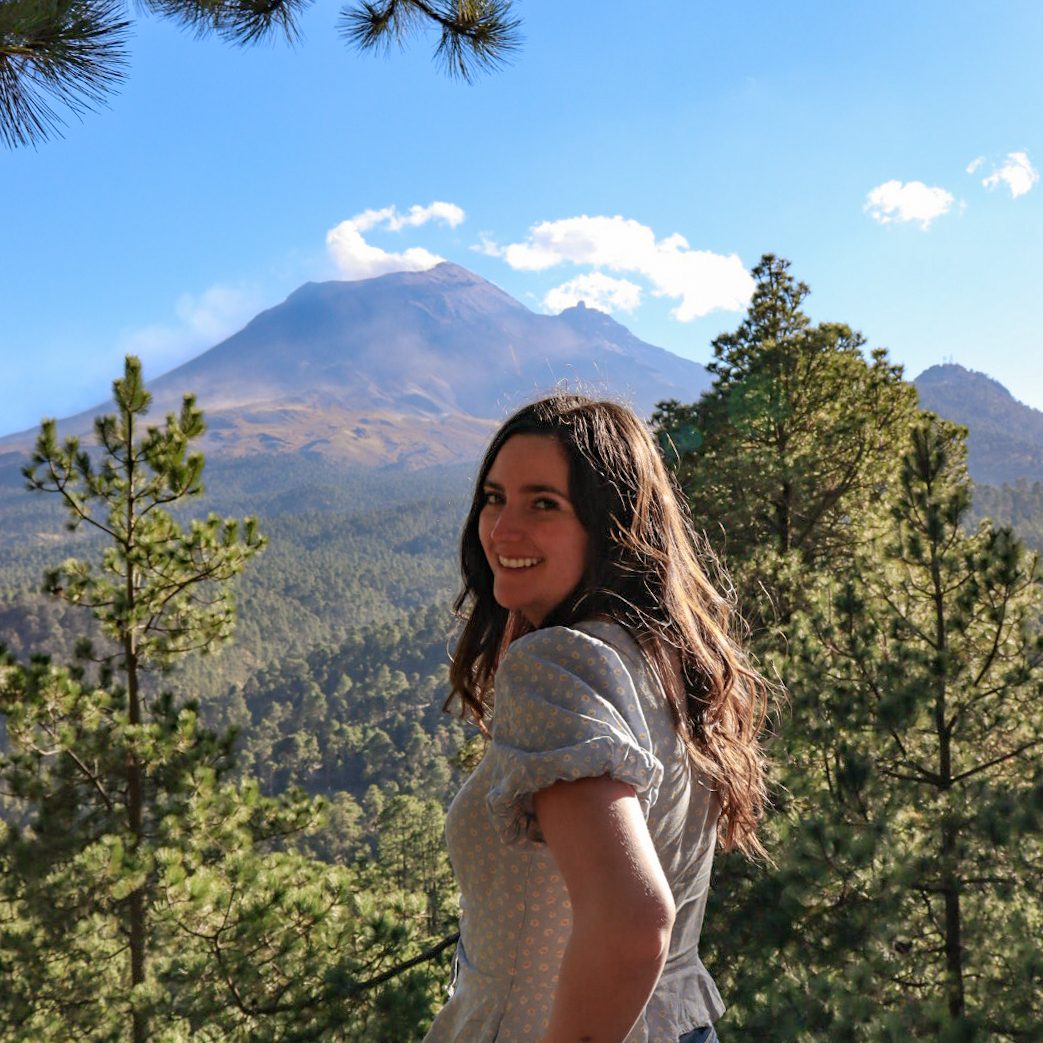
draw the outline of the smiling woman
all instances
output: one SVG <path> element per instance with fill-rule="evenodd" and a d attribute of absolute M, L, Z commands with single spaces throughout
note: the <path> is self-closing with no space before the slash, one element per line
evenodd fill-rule
<path fill-rule="evenodd" d="M 494 579 L 494 597 L 501 607 L 521 613 L 534 627 L 576 587 L 585 569 L 588 539 L 569 496 L 569 462 L 563 447 L 553 438 L 536 435 L 515 435 L 503 445 L 489 470 L 482 492 L 483 505 L 479 517 L 479 537 Z"/>
<path fill-rule="evenodd" d="M 691 533 L 649 433 L 633 411 L 613 403 L 560 394 L 524 408 L 502 426 L 485 455 L 461 541 L 463 588 L 456 607 L 466 621 L 451 668 L 452 694 L 490 739 L 484 758 L 455 799 L 447 816 L 446 839 L 461 891 L 461 929 L 451 997 L 434 1022 L 426 1043 L 531 1043 L 712 1041 L 723 1003 L 697 952 L 715 843 L 759 851 L 755 833 L 764 802 L 764 774 L 758 739 L 767 689 L 729 634 L 730 607 L 707 580 Z"/>

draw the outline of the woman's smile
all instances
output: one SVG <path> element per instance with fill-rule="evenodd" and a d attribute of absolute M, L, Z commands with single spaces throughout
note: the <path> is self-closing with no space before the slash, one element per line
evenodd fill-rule
<path fill-rule="evenodd" d="M 498 452 L 482 487 L 483 504 L 479 520 L 479 538 L 494 577 L 494 597 L 502 607 L 519 612 L 535 627 L 577 587 L 585 569 L 588 537 L 574 510 L 569 491 L 569 463 L 564 448 L 549 436 L 518 434 L 508 439 Z"/>

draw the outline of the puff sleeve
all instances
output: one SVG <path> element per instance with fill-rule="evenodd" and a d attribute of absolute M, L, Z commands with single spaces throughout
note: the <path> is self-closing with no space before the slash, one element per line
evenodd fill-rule
<path fill-rule="evenodd" d="M 619 653 L 609 644 L 590 634 L 567 627 L 552 627 L 523 636 L 511 646 L 497 670 L 492 740 L 485 756 L 492 758 L 488 807 L 501 836 L 507 843 L 521 838 L 541 842 L 533 811 L 533 794 L 557 782 L 606 775 L 633 786 L 645 814 L 656 799 L 664 768 L 653 753 L 649 727 L 630 672 Z"/>

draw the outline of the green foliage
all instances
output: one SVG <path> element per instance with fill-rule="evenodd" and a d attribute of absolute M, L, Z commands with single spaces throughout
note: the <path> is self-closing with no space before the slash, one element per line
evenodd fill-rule
<path fill-rule="evenodd" d="M 238 722 L 243 732 L 244 762 L 270 792 L 279 792 L 291 784 L 312 792 L 346 791 L 361 801 L 370 786 L 392 787 L 447 803 L 460 780 L 458 774 L 449 772 L 448 761 L 465 740 L 463 725 L 440 711 L 447 690 L 446 641 L 448 613 L 434 606 L 414 612 L 401 623 L 360 629 L 336 649 L 316 648 L 307 658 L 286 660 L 260 671 L 236 694 L 244 711 Z"/>
<path fill-rule="evenodd" d="M 476 72 L 494 69 L 504 63 L 518 46 L 519 20 L 512 17 L 512 0 L 365 0 L 358 7 L 343 10 L 340 24 L 341 33 L 349 43 L 362 49 L 388 48 L 393 43 L 403 45 L 407 37 L 430 25 L 436 26 L 440 34 L 435 54 L 448 73 L 470 81 Z"/>
<path fill-rule="evenodd" d="M 186 658 L 165 681 L 176 693 L 220 692 L 243 685 L 269 664 L 291 658 L 306 660 L 315 649 L 334 649 L 361 629 L 375 626 L 402 627 L 418 606 L 449 605 L 453 593 L 455 542 L 471 475 L 466 467 L 439 468 L 402 479 L 401 475 L 342 470 L 295 459 L 292 467 L 279 458 L 207 464 L 207 489 L 197 499 L 201 511 L 228 513 L 256 512 L 270 545 L 249 571 L 229 583 L 237 604 L 236 654 Z M 65 603 L 35 593 L 41 571 L 61 555 L 101 555 L 102 537 L 83 525 L 75 532 L 53 535 L 58 518 L 50 501 L 5 491 L 0 481 L 0 639 L 24 661 L 31 651 L 46 650 L 58 660 L 72 658 L 75 634 L 97 634 Z M 224 714 L 215 700 L 203 706 L 208 724 L 243 721 Z"/>
<path fill-rule="evenodd" d="M 115 0 L 6 0 L 0 7 L 0 138 L 10 147 L 38 142 L 59 130 L 63 122 L 50 100 L 78 115 L 97 106 L 121 81 L 126 63 L 125 39 L 128 25 L 123 5 Z"/>
<path fill-rule="evenodd" d="M 275 868 L 258 854 L 262 839 L 300 830 L 315 817 L 315 810 L 296 796 L 270 800 L 229 781 L 230 741 L 199 728 L 195 705 L 161 697 L 151 703 L 146 722 L 131 723 L 125 691 L 109 692 L 82 684 L 73 673 L 40 660 L 27 669 L 8 663 L 0 687 L 0 712 L 5 716 L 12 752 L 0 762 L 5 787 L 29 810 L 23 825 L 7 829 L 0 850 L 4 871 L 0 892 L 4 926 L 0 934 L 0 961 L 9 969 L 0 1015 L 4 1038 L 46 1040 L 126 1038 L 134 1014 L 143 1022 L 158 1021 L 148 1038 L 182 1038 L 175 1026 L 207 998 L 210 1007 L 228 1005 L 228 987 L 212 965 L 217 953 L 207 948 L 190 916 L 206 895 L 218 904 L 206 906 L 212 926 L 233 922 L 246 900 L 237 877 L 248 869 L 260 890 Z M 133 985 L 126 966 L 134 895 L 142 896 L 148 975 Z M 147 765 L 145 829 L 140 833 L 131 828 L 128 766 Z M 282 888 L 271 897 L 265 923 L 253 926 L 280 937 L 277 917 L 300 898 L 298 892 Z M 196 991 L 177 984 L 179 961 L 194 960 L 212 964 Z M 300 886 L 310 884 L 302 867 L 297 867 Z M 246 949 L 239 958 L 257 956 Z"/>
<path fill-rule="evenodd" d="M 839 325 L 812 326 L 799 307 L 809 290 L 789 277 L 787 263 L 769 256 L 756 268 L 757 292 L 740 330 L 715 341 L 714 386 L 693 406 L 665 402 L 657 414 L 661 445 L 691 500 L 696 523 L 712 536 L 723 530 L 725 557 L 754 628 L 753 651 L 784 680 L 789 695 L 772 744 L 775 802 L 764 839 L 778 864 L 754 867 L 732 855 L 718 860 L 704 934 L 708 960 L 730 1005 L 721 1032 L 774 1041 L 1040 1039 L 1040 959 L 1035 944 L 1043 918 L 1039 799 L 1043 777 L 1040 594 L 1034 565 L 1010 531 L 987 525 L 968 532 L 969 488 L 961 430 L 916 412 L 914 394 L 880 351 L 864 360 L 859 336 Z"/>
<path fill-rule="evenodd" d="M 970 1038 L 1028 1039 L 1043 1021 L 1039 957 L 1018 944 L 1027 929 L 1035 934 L 1043 921 L 1043 852 L 1038 841 L 1043 823 L 1043 643 L 1038 626 L 1043 600 L 1036 564 L 1009 530 L 985 524 L 973 533 L 964 528 L 970 499 L 963 431 L 930 417 L 914 429 L 902 466 L 889 528 L 878 550 L 839 576 L 802 633 L 803 681 L 818 692 L 818 710 L 804 726 L 804 741 L 821 756 L 820 794 L 811 794 L 828 813 L 830 835 L 844 838 L 847 848 L 834 856 L 846 875 L 848 892 L 835 914 L 855 900 L 867 910 L 865 937 L 884 935 L 873 922 L 888 912 L 887 944 L 861 950 L 879 1008 L 901 1010 L 904 1026 L 918 1036 L 962 1025 Z"/>
<path fill-rule="evenodd" d="M 166 667 L 189 651 L 211 651 L 230 637 L 233 617 L 231 594 L 226 584 L 263 544 L 252 518 L 243 524 L 211 514 L 205 521 L 193 520 L 186 532 L 165 507 L 202 491 L 203 454 L 188 452 L 188 443 L 203 432 L 202 414 L 188 395 L 179 416 L 170 413 L 163 428 L 151 426 L 139 440 L 136 420 L 147 411 L 151 397 L 142 384 L 140 363 L 129 356 L 125 376 L 113 385 L 119 413 L 98 418 L 95 427 L 102 455 L 97 467 L 75 438 L 58 447 L 54 421 L 45 421 L 26 476 L 31 489 L 58 493 L 68 508 L 70 530 L 88 524 L 101 532 L 107 543 L 98 568 L 88 560 L 71 558 L 45 576 L 45 590 L 70 604 L 89 607 L 103 634 L 118 645 L 123 670 Z"/>
<path fill-rule="evenodd" d="M 438 802 L 398 793 L 382 807 L 379 819 L 378 855 L 381 877 L 401 890 L 426 897 L 424 926 L 428 935 L 434 935 L 452 925 L 446 918 L 455 914 L 455 908 L 446 909 L 446 896 L 453 894 L 454 884 L 444 840 L 444 815 Z"/>
<path fill-rule="evenodd" d="M 430 962 L 445 946 L 423 951 L 431 933 L 450 934 L 456 913 L 440 839 L 440 808 L 428 798 L 381 798 L 386 855 L 411 872 L 387 882 L 359 848 L 338 865 L 314 861 L 307 850 L 323 827 L 324 807 L 293 787 L 265 796 L 255 778 L 234 771 L 234 730 L 206 728 L 196 699 L 158 690 L 155 682 L 190 651 L 208 651 L 231 634 L 233 607 L 227 583 L 263 544 L 252 521 L 177 519 L 172 507 L 201 493 L 202 457 L 188 450 L 204 424 L 191 399 L 161 427 L 140 428 L 150 401 L 136 360 L 128 359 L 124 377 L 114 385 L 118 415 L 97 421 L 98 450 L 93 456 L 72 440 L 59 447 L 52 424 L 45 424 L 28 475 L 31 487 L 59 494 L 74 528 L 89 526 L 101 533 L 100 562 L 69 558 L 46 578 L 51 595 L 93 612 L 97 642 L 79 642 L 77 664 L 60 668 L 41 655 L 21 664 L 5 653 L 0 664 L 1 778 L 9 813 L 0 829 L 0 1037 L 16 1040 L 339 1040 L 418 1039 L 437 1006 L 444 968 Z M 360 824 L 363 809 L 344 794 L 329 808 L 334 823 Z"/>
<path fill-rule="evenodd" d="M 696 404 L 661 403 L 653 418 L 664 454 L 691 506 L 695 522 L 720 549 L 737 582 L 746 614 L 757 627 L 786 619 L 800 602 L 804 571 L 825 569 L 850 554 L 865 535 L 889 480 L 894 447 L 915 410 L 915 391 L 901 380 L 901 368 L 888 362 L 885 351 L 875 350 L 868 364 L 861 353 L 865 338 L 841 323 L 812 324 L 800 308 L 810 291 L 789 274 L 789 262 L 766 254 L 752 272 L 757 284 L 747 316 L 735 332 L 719 336 L 713 343 L 713 385 Z"/>

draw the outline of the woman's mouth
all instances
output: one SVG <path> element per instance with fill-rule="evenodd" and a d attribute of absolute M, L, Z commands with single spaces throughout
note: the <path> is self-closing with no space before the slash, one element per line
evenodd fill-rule
<path fill-rule="evenodd" d="M 525 557 L 513 558 L 497 555 L 498 564 L 502 567 L 508 569 L 519 569 L 531 567 L 540 563 L 543 559 Z"/>

